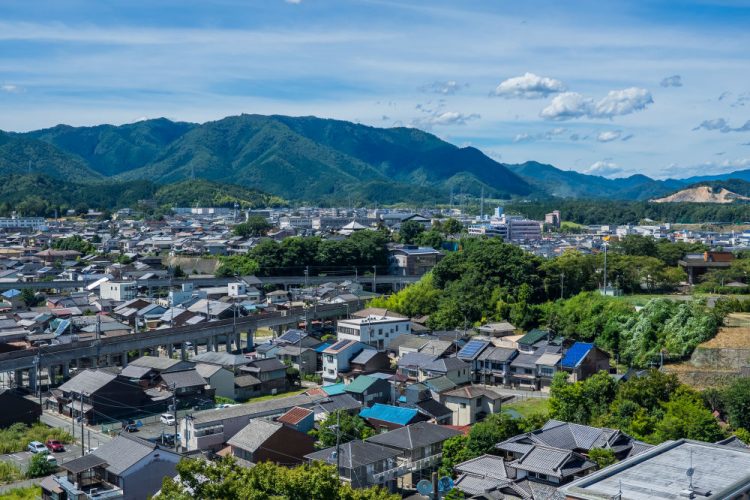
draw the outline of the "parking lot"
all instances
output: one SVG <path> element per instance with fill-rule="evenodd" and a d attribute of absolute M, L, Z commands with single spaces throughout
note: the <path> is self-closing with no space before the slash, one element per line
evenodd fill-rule
<path fill-rule="evenodd" d="M 56 453 L 49 453 L 56 458 L 59 465 L 79 457 L 81 456 L 81 447 L 76 444 L 65 445 L 65 451 Z M 21 467 L 24 472 L 26 470 L 33 454 L 28 451 L 22 451 L 12 454 L 0 455 L 0 460 L 10 461 Z"/>

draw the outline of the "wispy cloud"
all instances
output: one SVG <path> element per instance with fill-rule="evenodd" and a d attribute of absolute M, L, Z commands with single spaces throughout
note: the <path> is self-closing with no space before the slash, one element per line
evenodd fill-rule
<path fill-rule="evenodd" d="M 543 98 L 566 90 L 565 85 L 560 81 L 556 79 L 547 77 L 541 77 L 527 71 L 524 75 L 507 79 L 501 82 L 492 93 L 492 95 L 508 98 L 535 99 Z"/>
<path fill-rule="evenodd" d="M 682 79 L 681 75 L 673 75 L 660 80 L 660 87 L 683 87 Z"/>
<path fill-rule="evenodd" d="M 545 132 L 532 134 L 526 133 L 520 133 L 515 135 L 513 139 L 514 143 L 528 142 L 541 141 L 547 141 L 555 139 L 560 137 L 567 133 L 567 129 L 563 128 L 555 128 Z"/>
<path fill-rule="evenodd" d="M 7 93 L 18 93 L 22 91 L 22 88 L 16 85 L 12 84 L 3 84 L 1 85 L 0 86 L 0 91 Z"/>
<path fill-rule="evenodd" d="M 622 134 L 622 130 L 614 130 L 610 131 L 606 131 L 600 132 L 597 136 L 596 140 L 599 142 L 605 142 L 603 143 L 614 141 L 621 138 Z"/>
<path fill-rule="evenodd" d="M 419 87 L 419 91 L 427 93 L 433 93 L 445 95 L 450 95 L 454 94 L 460 90 L 469 87 L 466 83 L 462 84 L 452 80 L 447 81 L 436 81 Z"/>
<path fill-rule="evenodd" d="M 738 127 L 731 127 L 726 119 L 722 118 L 715 118 L 717 119 L 705 120 L 691 130 L 696 131 L 702 129 L 712 131 L 718 131 L 722 133 L 737 132 L 743 132 L 750 131 L 750 120 L 747 121 L 742 125 Z"/>
<path fill-rule="evenodd" d="M 609 177 L 614 176 L 623 172 L 623 169 L 616 164 L 610 161 L 605 160 L 601 160 L 592 164 L 589 168 L 585 170 L 585 173 L 592 175 L 596 175 L 605 177 Z"/>

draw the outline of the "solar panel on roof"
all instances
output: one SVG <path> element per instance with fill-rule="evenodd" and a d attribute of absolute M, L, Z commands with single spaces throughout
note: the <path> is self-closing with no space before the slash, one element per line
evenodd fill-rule
<path fill-rule="evenodd" d="M 487 345 L 486 341 L 475 340 L 471 340 L 462 348 L 458 354 L 458 357 L 465 358 L 472 358 L 477 355 L 478 352 Z"/>
<path fill-rule="evenodd" d="M 329 348 L 333 350 L 337 350 L 339 349 L 346 345 L 349 341 L 348 340 L 344 340 L 338 342 L 332 346 Z"/>

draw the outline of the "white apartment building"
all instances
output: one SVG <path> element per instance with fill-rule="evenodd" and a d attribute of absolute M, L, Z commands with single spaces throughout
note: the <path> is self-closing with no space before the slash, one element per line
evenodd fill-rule
<path fill-rule="evenodd" d="M 11 229 L 21 229 L 44 230 L 48 229 L 45 219 L 41 217 L 0 217 L 0 228 Z"/>
<path fill-rule="evenodd" d="M 365 318 L 356 318 L 339 320 L 337 324 L 337 338 L 340 340 L 355 340 L 371 346 L 381 351 L 388 347 L 391 340 L 405 333 L 411 333 L 410 319 L 385 316 L 379 316 L 371 315 Z"/>
<path fill-rule="evenodd" d="M 129 281 L 125 282 L 104 282 L 99 287 L 99 294 L 101 299 L 107 299 L 117 301 L 128 301 L 136 298 L 137 294 L 137 283 L 134 281 Z"/>

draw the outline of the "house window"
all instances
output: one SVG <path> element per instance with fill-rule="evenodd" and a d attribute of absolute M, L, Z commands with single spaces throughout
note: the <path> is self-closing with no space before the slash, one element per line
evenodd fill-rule
<path fill-rule="evenodd" d="M 465 409 L 466 407 L 466 403 L 460 403 L 460 407 L 461 409 Z"/>

